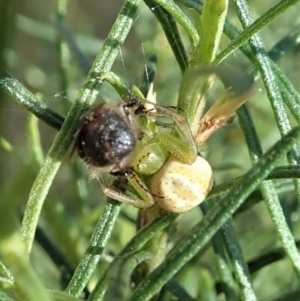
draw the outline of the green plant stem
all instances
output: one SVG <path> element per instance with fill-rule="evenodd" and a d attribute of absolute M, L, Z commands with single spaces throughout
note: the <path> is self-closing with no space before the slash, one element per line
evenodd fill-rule
<path fill-rule="evenodd" d="M 223 240 L 225 244 L 230 260 L 232 264 L 234 275 L 235 273 L 235 278 L 239 286 L 240 290 L 241 300 L 249 301 L 253 300 L 253 301 L 257 300 L 251 281 L 251 277 L 248 268 L 247 264 L 245 260 L 240 246 L 234 231 L 232 224 L 228 220 L 221 228 L 221 232 Z"/>
<path fill-rule="evenodd" d="M 132 251 L 121 257 L 119 257 L 117 261 L 114 261 L 114 264 L 110 266 L 108 277 L 109 278 L 108 283 L 108 287 L 106 293 L 104 297 L 104 301 L 121 300 L 125 300 L 130 293 L 132 280 L 131 279 L 131 275 L 135 268 L 142 262 L 152 257 L 151 253 L 147 251 Z M 116 287 L 116 283 L 118 284 Z"/>
<path fill-rule="evenodd" d="M 169 213 L 166 212 L 161 216 L 158 217 L 141 229 L 126 245 L 120 253 L 115 257 L 113 261 L 110 265 L 111 266 L 122 256 L 128 253 L 128 252 L 140 250 L 145 244 L 159 232 L 162 231 L 170 225 L 174 220 L 178 218 L 179 214 Z M 90 301 L 102 300 L 106 290 L 107 286 L 107 276 L 109 272 L 110 266 L 99 280 L 95 288 L 91 294 L 89 300 Z"/>
<path fill-rule="evenodd" d="M 158 4 L 171 14 L 182 26 L 186 31 L 189 37 L 193 51 L 194 50 L 198 47 L 200 38 L 198 33 L 192 23 L 189 19 L 183 12 L 173 1 L 168 0 L 156 0 L 154 1 Z"/>
<path fill-rule="evenodd" d="M 227 258 L 224 248 L 224 246 L 221 235 L 220 229 L 212 238 L 212 243 L 214 250 L 215 254 L 214 258 L 219 279 L 219 284 L 226 297 L 227 300 L 236 301 L 238 300 L 238 296 L 236 295 L 235 288 L 235 283 L 233 278 L 232 271 L 229 261 Z M 207 214 L 211 206 L 208 202 L 204 202 L 199 205 L 204 214 Z M 214 204 L 220 200 L 220 198 L 215 198 L 213 204 Z"/>
<path fill-rule="evenodd" d="M 66 289 L 66 292 L 77 297 L 80 295 L 87 284 L 99 261 L 103 250 L 109 238 L 120 210 L 121 203 L 115 201 L 109 200 L 106 204 L 102 215 L 96 225 L 88 247 L 85 253 L 82 257 L 80 262 L 75 271 L 70 282 Z"/>
<path fill-rule="evenodd" d="M 28 202 L 25 209 L 21 231 L 26 247 L 26 252 L 28 257 L 31 250 L 36 227 L 43 203 L 54 178 L 69 147 L 73 140 L 73 136 L 76 130 L 78 120 L 83 113 L 93 102 L 98 95 L 101 84 L 98 79 L 101 74 L 109 71 L 118 53 L 118 49 L 123 43 L 129 31 L 134 20 L 139 2 L 139 0 L 127 0 L 124 5 L 100 51 L 96 58 L 92 67 L 89 73 L 87 82 L 80 91 L 66 118 L 64 123 L 53 143 L 45 159 L 45 161 L 33 185 L 30 193 Z"/>
<path fill-rule="evenodd" d="M 287 34 L 280 40 L 276 43 L 268 53 L 269 57 L 275 62 L 279 60 L 281 58 L 289 51 L 294 48 L 299 44 L 300 40 L 300 24 L 296 24 L 296 26 Z"/>
<path fill-rule="evenodd" d="M 10 272 L 1 261 L 0 263 L 0 272 L 1 278 L 5 278 L 8 283 L 9 281 L 12 286 L 14 282 L 14 277 L 12 276 Z M 1 282 L 3 281 L 2 279 Z"/>
<path fill-rule="evenodd" d="M 275 225 L 279 237 L 282 243 L 284 250 L 291 260 L 294 266 L 297 275 L 298 275 L 297 258 L 299 255 L 292 235 L 286 223 L 278 197 L 272 184 L 266 181 L 262 184 L 261 188 L 261 192 L 272 219 Z M 246 108 L 246 106 L 244 106 L 238 110 L 238 113 L 240 124 L 245 134 L 247 144 L 250 152 L 250 156 L 253 163 L 257 162 L 258 158 L 262 155 L 262 151 L 251 117 Z"/>
<path fill-rule="evenodd" d="M 201 37 L 198 49 L 191 52 L 191 58 L 189 64 L 189 69 L 201 65 L 210 65 L 215 58 L 219 45 L 223 29 L 228 7 L 228 0 L 207 0 L 204 4 L 201 17 L 197 11 L 192 10 L 192 14 L 193 18 Z M 195 136 L 198 129 L 198 124 L 203 112 L 206 102 L 207 94 L 211 87 L 213 82 L 214 74 L 207 74 L 202 84 L 200 86 L 194 76 L 191 80 L 190 84 L 187 76 L 183 77 L 178 97 L 178 106 L 183 110 L 181 114 L 186 117 L 191 129 L 191 131 Z"/>
<path fill-rule="evenodd" d="M 282 96 L 286 104 L 299 124 L 300 124 L 300 96 L 298 92 L 287 77 L 283 73 L 275 63 L 271 61 L 273 72 L 275 72 L 278 83 Z M 291 33 L 286 36 L 279 42 L 281 48 L 277 49 L 277 44 L 268 53 L 271 59 L 279 59 L 280 57 L 278 53 L 280 50 L 280 55 L 286 52 L 286 49 L 283 49 L 283 45 L 287 45 L 289 48 L 299 43 L 300 27 L 298 24 Z M 231 40 L 238 36 L 240 32 L 234 25 L 227 21 L 225 23 L 224 32 Z M 242 52 L 255 64 L 255 59 L 252 52 L 249 44 L 245 42 L 241 47 Z M 254 66 L 249 71 L 257 81 L 259 77 L 258 69 Z"/>
<path fill-rule="evenodd" d="M 271 62 L 274 71 L 276 75 L 282 96 L 286 104 L 299 124 L 300 124 L 300 96 L 298 92 L 291 83 L 289 79 L 283 74 L 275 63 Z M 287 51 L 286 48 L 290 49 L 292 47 L 299 44 L 300 26 L 296 25 L 294 29 L 271 49 L 268 54 L 272 60 L 277 60 Z M 232 24 L 226 19 L 224 27 L 224 33 L 232 40 L 236 40 L 242 33 Z M 189 7 L 193 8 L 198 11 L 201 12 L 202 7 L 198 1 L 187 0 L 178 1 Z M 245 55 L 254 63 L 254 58 L 250 47 L 248 43 L 243 43 L 245 44 L 240 45 L 240 48 Z M 253 67 L 250 72 L 257 80 L 259 77 L 257 73 L 257 69 Z M 247 28 L 243 33 L 248 30 Z M 261 17 L 263 20 L 264 16 Z"/>
<path fill-rule="evenodd" d="M 278 84 L 281 92 L 282 97 L 284 101 L 296 120 L 297 120 L 298 124 L 300 124 L 300 97 L 299 93 L 287 77 L 279 68 L 274 62 L 272 65 L 273 71 L 276 75 Z"/>
<path fill-rule="evenodd" d="M 262 40 L 258 35 L 254 35 L 249 41 L 250 46 L 255 56 L 256 63 L 261 74 L 274 112 L 281 135 L 285 135 L 291 128 L 288 117 L 285 111 L 282 98 L 268 57 L 265 50 Z M 300 281 L 300 256 L 295 245 L 293 236 L 287 224 L 274 186 L 272 182 L 269 181 L 262 184 L 261 189 L 268 210 L 276 229 L 279 238 L 293 265 L 299 281 Z M 235 4 L 238 16 L 244 28 L 248 26 L 252 23 L 252 17 L 250 14 L 247 3 L 243 0 L 233 0 L 234 4 Z M 248 124 L 242 129 L 249 127 L 248 135 L 245 131 L 246 139 L 253 139 L 257 140 L 255 148 L 249 148 L 251 151 L 257 153 L 251 158 L 253 163 L 257 161 L 257 159 L 261 154 L 261 148 L 258 146 L 258 139 L 254 131 L 250 131 L 255 127 L 250 128 Z M 295 164 L 297 161 L 294 156 L 288 153 L 288 159 L 290 164 Z M 296 190 L 299 195 L 300 192 L 300 185 L 298 180 L 296 183 Z M 298 153 L 297 145 L 293 145 L 293 152 Z M 289 5 L 288 1 L 281 1 L 285 2 L 285 6 Z"/>
<path fill-rule="evenodd" d="M 139 88 L 142 93 L 144 96 L 147 95 L 149 90 L 150 84 L 154 82 L 155 77 L 157 70 L 157 55 L 152 54 L 147 60 L 145 65 L 145 69 L 142 75 L 142 82 Z"/>
<path fill-rule="evenodd" d="M 201 19 L 202 20 L 201 24 L 200 33 L 201 38 L 200 41 L 199 48 L 194 55 L 196 58 L 196 65 L 210 65 L 213 61 L 219 48 L 220 41 L 223 31 L 224 24 L 228 8 L 228 0 L 206 0 L 203 7 Z"/>
<path fill-rule="evenodd" d="M 252 275 L 261 269 L 273 263 L 286 258 L 285 251 L 281 248 L 275 248 L 277 249 L 271 251 L 256 258 L 249 260 L 247 263 L 249 270 L 249 271 Z M 219 281 L 215 284 L 215 288 L 218 294 L 222 292 L 222 285 L 221 281 Z M 300 242 L 299 239 L 296 243 L 297 247 L 300 248 Z M 230 301 L 232 299 L 226 298 Z"/>
<path fill-rule="evenodd" d="M 228 256 L 235 276 L 235 280 L 239 286 L 241 299 L 244 300 L 257 300 L 252 286 L 251 279 L 247 264 L 245 259 L 244 259 L 242 251 L 230 220 L 227 220 L 218 232 L 214 237 L 213 240 L 216 240 L 216 235 L 222 238 L 223 244 L 227 251 Z M 231 271 L 229 271 L 225 274 L 226 276 L 226 280 L 222 278 L 222 284 L 225 289 L 224 291 L 229 300 L 233 299 L 231 298 L 237 299 L 233 292 L 233 285 L 229 286 L 227 285 L 232 282 L 231 275 Z M 206 206 L 210 206 L 216 204 L 220 201 L 220 198 L 215 198 Z M 224 280 L 226 281 L 229 280 L 229 283 L 223 284 Z M 213 245 L 216 246 L 216 241 Z M 223 270 L 222 274 L 226 272 Z M 230 275 L 229 277 L 228 272 Z M 200 207 L 203 208 L 203 206 Z"/>
<path fill-rule="evenodd" d="M 6 73 L 0 78 L 0 89 L 7 95 L 17 103 L 33 114 L 38 118 L 43 121 L 50 126 L 58 130 L 60 129 L 64 121 L 64 117 L 49 107 L 44 103 L 38 99 L 18 81 L 18 80 Z"/>
<path fill-rule="evenodd" d="M 119 51 L 119 47 L 121 47 L 132 26 L 135 19 L 140 0 L 126 0 L 116 20 L 113 25 L 111 30 L 109 34 L 106 38 L 102 46 L 100 51 L 95 60 L 89 73 L 88 78 L 94 78 L 100 76 L 104 73 L 109 72 L 112 65 Z"/>
<path fill-rule="evenodd" d="M 173 279 L 166 283 L 159 296 L 160 298 L 160 295 L 163 295 L 165 289 L 169 291 L 179 300 L 192 301 L 196 301 L 195 299 L 191 297 L 188 293 L 178 282 Z"/>
<path fill-rule="evenodd" d="M 216 232 L 224 223 L 239 207 L 250 193 L 261 183 L 275 166 L 278 160 L 291 148 L 300 137 L 300 128 L 296 128 L 274 145 L 245 176 L 241 181 L 239 185 L 234 187 L 229 193 L 226 198 L 222 199 L 218 204 L 214 205 L 200 223 L 195 226 L 190 232 L 188 237 L 184 237 L 168 255 L 163 263 L 159 266 L 147 277 L 142 281 L 129 300 L 134 301 L 148 300 L 157 293 L 160 288 L 170 279 L 176 274 L 183 265 L 197 254 L 206 244 Z"/>
<path fill-rule="evenodd" d="M 294 116 L 298 123 L 300 123 L 300 105 L 299 107 L 300 100 L 300 96 L 299 94 L 289 80 L 281 71 L 275 63 L 271 61 L 269 61 L 275 75 L 279 87 L 281 95 L 286 104 Z M 282 134 L 288 131 L 291 127 L 288 116 L 280 98 L 276 98 L 272 97 L 274 98 L 270 98 L 272 103 L 281 133 Z M 283 49 L 283 45 L 291 46 L 296 44 L 300 33 L 300 29 L 299 25 L 294 28 L 295 29 L 291 32 L 279 42 L 281 47 L 281 52 Z M 292 153 L 288 154 L 288 159 L 290 164 L 295 165 L 299 162 L 298 155 L 299 151 L 296 144 Z M 225 28 L 226 34 L 233 38 L 238 35 L 238 30 L 234 26 L 227 22 Z M 255 63 L 256 59 L 253 55 L 249 44 L 245 44 L 242 46 L 242 50 L 244 53 L 251 61 Z M 294 184 L 296 188 L 297 193 L 296 194 L 299 202 L 300 196 L 299 192 L 300 190 L 300 180 L 294 180 Z M 258 70 L 252 67 L 250 73 L 257 78 Z M 268 54 L 271 55 L 275 53 L 278 53 L 276 49 L 273 48 Z M 260 52 L 260 46 L 257 46 L 258 52 Z M 278 48 L 278 45 L 273 46 Z M 272 91 L 273 88 L 269 89 Z M 279 58 L 279 55 L 276 57 Z"/>
<path fill-rule="evenodd" d="M 183 43 L 179 34 L 175 19 L 174 20 L 173 16 L 160 6 L 153 0 L 144 0 L 145 3 L 153 13 L 156 17 L 160 23 L 175 57 L 180 68 L 182 73 L 184 72 L 187 67 L 188 63 L 188 59 Z"/>
<path fill-rule="evenodd" d="M 254 22 L 250 24 L 248 24 L 247 29 L 244 30 L 240 35 L 230 42 L 230 44 L 216 57 L 215 63 L 217 64 L 221 62 L 230 54 L 240 47 L 251 38 L 254 34 L 258 32 L 280 16 L 283 13 L 288 9 L 292 7 L 300 1 L 300 0 L 282 0 L 276 5 L 272 7 L 269 11 L 264 14 Z"/>
<path fill-rule="evenodd" d="M 78 58 L 79 63 L 85 60 L 79 58 L 84 56 L 79 50 L 76 46 L 74 39 L 69 34 L 67 37 L 66 29 L 64 25 L 67 16 L 69 0 L 57 0 L 56 15 L 56 25 L 60 31 L 56 39 L 57 56 L 59 71 L 59 81 L 62 100 L 61 108 L 66 112 L 71 103 L 68 96 L 69 86 L 68 74 L 70 67 L 71 55 L 70 57 L 71 51 L 70 47 L 74 46 L 73 47 L 73 51 L 78 55 L 73 55 Z M 84 175 L 78 173 L 78 162 L 71 165 L 72 173 L 73 180 L 76 185 L 76 193 L 79 199 L 82 206 L 86 206 L 87 202 L 87 192 L 86 183 L 83 179 Z M 86 66 L 88 64 L 80 64 Z"/>
<path fill-rule="evenodd" d="M 192 8 L 198 11 L 199 12 L 201 12 L 203 8 L 203 1 L 197 0 L 176 0 L 174 1 L 182 4 L 189 8 Z"/>
<path fill-rule="evenodd" d="M 30 255 L 36 227 L 43 203 L 50 188 L 53 180 L 69 147 L 73 140 L 73 136 L 76 130 L 77 121 L 84 111 L 86 110 L 86 106 L 91 100 L 95 98 L 98 92 L 95 88 L 96 87 L 100 88 L 98 81 L 94 81 L 90 80 L 81 90 L 79 95 L 54 141 L 37 176 L 32 187 L 25 210 L 21 230 L 23 239 L 26 246 L 26 253 L 28 257 Z"/>
<path fill-rule="evenodd" d="M 270 174 L 267 178 L 268 180 L 283 179 L 289 179 L 296 178 L 300 179 L 300 165 L 291 165 L 293 166 L 288 166 L 276 167 Z M 227 193 L 230 189 L 236 185 L 243 176 L 242 176 L 235 178 L 227 182 L 222 183 L 214 187 L 213 188 L 207 198 L 209 199 L 221 194 Z"/>
<path fill-rule="evenodd" d="M 277 248 L 273 250 L 256 258 L 249 261 L 248 262 L 249 269 L 251 273 L 255 273 L 256 272 L 260 269 L 272 263 L 277 262 L 277 261 L 285 258 L 285 253 L 283 249 L 281 248 Z M 297 247 L 300 248 L 300 242 L 299 240 L 295 242 Z"/>
<path fill-rule="evenodd" d="M 34 115 L 30 115 L 29 118 L 27 129 L 28 135 L 28 147 L 29 151 L 31 151 L 33 159 L 37 164 L 37 166 L 41 166 L 43 162 L 44 158 L 44 156 L 40 139 L 40 135 L 38 125 L 38 120 Z"/>
<path fill-rule="evenodd" d="M 63 106 L 64 110 L 68 110 L 67 109 L 69 102 L 69 101 L 67 93 L 68 89 L 68 73 L 70 58 L 70 52 L 68 44 L 62 38 L 59 34 L 56 39 L 56 43 L 58 58 L 58 62 L 60 78 L 60 87 L 61 95 L 63 99 Z M 56 17 L 59 23 L 62 23 L 66 17 L 67 11 L 68 0 L 57 0 Z"/>

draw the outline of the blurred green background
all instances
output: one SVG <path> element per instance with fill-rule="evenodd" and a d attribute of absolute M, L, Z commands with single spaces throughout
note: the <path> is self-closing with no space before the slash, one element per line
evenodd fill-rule
<path fill-rule="evenodd" d="M 63 22 L 69 37 L 75 41 L 85 59 L 85 63 L 80 64 L 72 51 L 63 43 L 63 54 L 66 58 L 67 70 L 67 90 L 62 83 L 58 47 L 63 38 L 62 31 L 57 20 L 57 1 L 22 0 L 14 2 L 13 25 L 9 33 L 9 46 L 6 52 L 7 71 L 17 78 L 21 83 L 52 108 L 65 115 L 81 86 L 85 82 L 86 70 L 93 61 L 112 25 L 123 3 L 119 0 L 111 1 L 79 0 L 67 1 L 66 13 Z M 105 201 L 96 183 L 90 180 L 86 168 L 75 158 L 67 157 L 56 178 L 47 197 L 40 224 L 47 233 L 64 251 L 71 263 L 75 265 L 84 251 L 94 223 L 100 214 Z M 155 86 L 158 102 L 162 104 L 174 104 L 180 83 L 180 70 L 160 26 L 148 8 L 142 4 L 132 29 L 112 69 L 128 85 L 140 85 L 147 59 L 154 53 L 158 58 L 157 73 L 155 79 Z M 20 216 L 28 197 L 30 189 L 39 169 L 39 164 L 34 160 L 28 133 L 30 114 L 5 96 L 1 95 L 0 110 L 1 136 L 9 145 L 2 140 L 0 151 L 0 197 L 11 200 L 18 205 Z M 207 143 L 207 157 L 215 171 L 215 179 L 220 183 L 245 173 L 251 165 L 244 138 L 237 121 L 231 125 L 222 129 L 212 136 Z M 250 259 L 279 245 L 274 228 L 263 204 L 259 204 L 239 215 L 233 222 L 246 259 Z M 286 259 L 263 269 L 253 277 L 254 286 L 260 300 L 270 300 L 280 291 L 288 291 L 294 286 L 292 267 Z M 265 151 L 281 137 L 275 126 L 274 116 L 263 89 L 247 102 Z M 296 5 L 264 29 L 261 33 L 267 49 L 271 49 L 274 44 L 288 33 L 300 20 L 300 6 Z M 135 225 L 129 218 L 137 216 L 137 211 L 134 207 L 123 205 L 123 214 L 118 221 L 108 247 L 108 251 L 117 252 L 135 232 Z M 32 258 L 36 268 L 49 287 L 59 288 L 58 272 L 42 249 L 36 244 Z M 299 91 L 300 52 L 298 47 L 285 55 L 278 64 Z M 293 192 L 282 200 L 286 213 L 293 222 L 294 237 L 300 237 L 299 208 L 296 207 Z M 201 215 L 197 209 L 182 216 L 178 229 L 178 237 L 198 222 Z M 56 134 L 55 130 L 39 121 L 40 136 L 44 154 L 48 150 Z M 279 1 L 265 0 L 248 1 L 254 17 L 258 17 Z M 231 64 L 245 68 L 250 64 L 240 52 L 236 51 L 229 59 Z M 214 273 L 211 249 L 200 260 L 194 260 L 197 265 L 206 267 Z M 121 101 L 117 95 L 109 85 L 105 84 L 100 92 L 101 98 Z M 193 271 L 189 271 L 187 266 L 185 273 L 186 285 L 193 290 Z M 222 85 L 216 84 L 210 95 L 210 104 L 222 91 Z M 241 28 L 232 7 L 228 14 L 228 19 Z M 228 39 L 224 37 L 221 44 L 221 48 L 228 44 Z M 187 47 L 188 43 L 183 31 L 179 28 Z M 62 7 L 65 1 L 60 1 Z"/>

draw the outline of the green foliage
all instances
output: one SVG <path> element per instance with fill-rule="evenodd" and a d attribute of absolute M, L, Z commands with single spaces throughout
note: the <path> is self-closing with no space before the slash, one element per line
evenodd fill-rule
<path fill-rule="evenodd" d="M 14 6 L 14 1 L 0 0 L 1 27 L 0 52 L 1 69 L 0 88 L 2 98 L 0 116 L 2 124 L 0 146 L 1 157 L 0 244 L 0 300 L 105 300 L 271 300 L 296 300 L 300 293 L 300 214 L 300 168 L 298 143 L 300 138 L 300 96 L 295 83 L 299 77 L 297 62 L 300 27 L 296 22 L 300 1 L 266 2 L 238 0 L 205 0 L 204 5 L 197 0 L 166 1 L 162 0 L 126 0 L 119 8 L 110 3 L 106 12 L 104 3 L 90 4 L 64 0 L 50 1 L 42 7 L 34 0 L 23 1 L 23 6 Z M 178 106 L 195 136 L 204 107 L 211 107 L 210 98 L 216 99 L 222 87 L 213 84 L 214 78 L 210 72 L 204 76 L 199 65 L 217 65 L 221 63 L 247 71 L 262 91 L 237 111 L 237 122 L 217 132 L 208 140 L 205 156 L 214 169 L 215 185 L 205 201 L 199 206 L 184 214 L 170 213 L 156 208 L 144 211 L 104 198 L 95 181 L 89 181 L 85 166 L 69 155 L 80 116 L 93 105 L 99 95 L 108 101 L 118 102 L 130 94 L 140 97 L 149 89 L 148 76 L 142 76 L 144 65 L 148 64 L 149 78 L 153 78 L 158 104 Z M 100 41 L 93 38 L 96 27 L 105 38 Z M 111 27 L 106 19 L 112 15 L 115 19 Z M 158 60 L 152 55 L 147 63 L 145 55 L 156 53 Z M 25 7 L 37 7 L 30 14 Z M 17 23 L 13 29 L 13 12 Z M 104 18 L 108 24 L 96 23 Z M 234 78 L 230 71 L 225 77 Z M 146 117 L 143 126 L 149 127 Z M 55 13 L 55 22 L 49 22 Z M 170 134 L 159 133 L 163 138 Z"/>

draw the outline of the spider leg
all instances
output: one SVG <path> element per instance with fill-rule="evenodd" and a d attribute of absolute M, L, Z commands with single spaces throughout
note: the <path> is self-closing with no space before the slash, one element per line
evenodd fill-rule
<path fill-rule="evenodd" d="M 101 177 L 97 177 L 96 179 L 100 188 L 104 195 L 112 199 L 125 203 L 130 204 L 136 207 L 141 209 L 146 208 L 153 206 L 154 201 L 151 203 L 145 201 L 136 197 L 130 196 L 119 190 L 113 186 L 112 185 L 108 186 L 102 181 Z"/>

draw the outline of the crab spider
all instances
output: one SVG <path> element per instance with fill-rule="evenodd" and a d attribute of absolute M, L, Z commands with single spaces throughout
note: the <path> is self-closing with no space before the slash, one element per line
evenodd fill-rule
<path fill-rule="evenodd" d="M 199 162 L 197 155 L 197 145 L 191 133 L 185 118 L 168 108 L 157 105 L 147 100 L 132 98 L 125 102 L 114 105 L 102 103 L 84 114 L 80 119 L 78 131 L 75 136 L 75 147 L 79 155 L 89 166 L 93 175 L 97 178 L 101 189 L 106 196 L 135 206 L 139 208 L 145 208 L 153 206 L 156 200 L 165 209 L 171 211 L 179 211 L 164 205 L 164 197 L 149 190 L 144 180 L 145 177 L 155 174 L 164 164 L 170 153 L 180 162 L 190 166 L 195 162 Z M 151 133 L 144 133 L 137 120 L 139 115 L 144 115 L 148 118 L 160 116 L 170 118 L 174 124 L 172 131 L 176 131 L 176 134 L 163 132 Z M 122 176 L 126 177 L 129 185 L 138 193 L 140 197 L 134 197 L 121 191 L 114 183 L 110 184 L 106 183 L 107 173 L 118 178 Z"/>
<path fill-rule="evenodd" d="M 203 157 L 197 156 L 198 148 L 215 130 L 231 122 L 233 118 L 225 119 L 232 113 L 254 93 L 253 88 L 244 93 L 237 93 L 228 88 L 199 122 L 198 132 L 193 136 L 186 118 L 171 108 L 160 106 L 155 103 L 155 95 L 151 89 L 146 99 L 131 98 L 124 102 L 114 105 L 102 103 L 87 112 L 81 117 L 78 130 L 75 137 L 75 146 L 79 155 L 89 166 L 101 189 L 105 195 L 113 199 L 130 204 L 139 208 L 147 208 L 153 206 L 156 201 L 166 211 L 177 212 L 188 211 L 203 201 L 212 187 L 213 177 L 210 165 Z M 156 123 L 158 117 L 167 117 L 173 122 L 169 133 L 155 130 L 144 129 L 139 121 L 139 117 L 146 118 L 148 123 Z M 219 69 L 210 68 L 209 73 L 218 73 Z M 108 183 L 107 178 L 114 179 L 113 182 Z M 125 178 L 127 183 L 121 181 L 121 178 Z"/>

